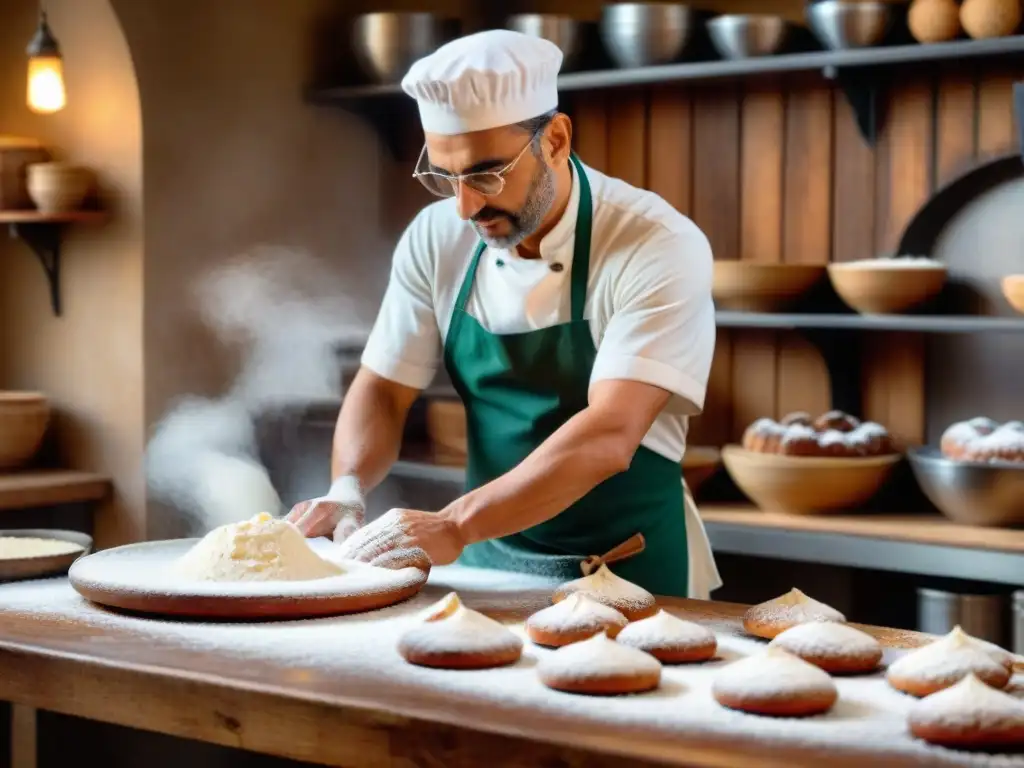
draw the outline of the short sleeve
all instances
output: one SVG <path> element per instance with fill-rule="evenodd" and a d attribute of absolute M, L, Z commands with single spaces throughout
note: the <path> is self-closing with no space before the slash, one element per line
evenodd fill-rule
<path fill-rule="evenodd" d="M 716 331 L 712 289 L 712 254 L 709 242 L 699 229 L 692 225 L 682 232 L 662 230 L 648 240 L 632 255 L 615 285 L 613 311 L 600 341 L 591 381 L 620 379 L 638 381 L 665 389 L 673 395 L 665 411 L 679 415 L 695 415 L 703 409 L 715 344 Z"/>
<path fill-rule="evenodd" d="M 441 345 L 433 298 L 433 261 L 430 244 L 428 218 L 423 211 L 406 228 L 396 247 L 389 282 L 378 314 L 361 358 L 362 365 L 384 378 L 415 389 L 424 389 L 432 382 L 440 361 Z"/>

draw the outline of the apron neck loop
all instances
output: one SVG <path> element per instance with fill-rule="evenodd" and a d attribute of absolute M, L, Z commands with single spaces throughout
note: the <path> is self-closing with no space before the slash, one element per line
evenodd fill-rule
<path fill-rule="evenodd" d="M 643 534 L 638 533 L 602 556 L 589 556 L 582 561 L 580 566 L 584 576 L 588 576 L 604 564 L 609 564 L 630 558 L 644 551 L 646 544 Z"/>

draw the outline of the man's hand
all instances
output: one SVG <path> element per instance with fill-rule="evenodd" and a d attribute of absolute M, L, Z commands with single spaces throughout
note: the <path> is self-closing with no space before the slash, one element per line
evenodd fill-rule
<path fill-rule="evenodd" d="M 355 477 L 345 476 L 337 480 L 326 495 L 310 500 L 300 502 L 294 506 L 285 519 L 295 524 L 304 535 L 311 538 L 332 535 L 336 542 L 343 541 L 363 525 L 365 518 L 365 505 Z"/>
<path fill-rule="evenodd" d="M 405 509 L 393 509 L 357 531 L 341 543 L 342 557 L 369 563 L 377 566 L 393 568 L 430 565 L 446 565 L 455 561 L 463 551 L 465 544 L 462 535 L 454 521 L 444 514 Z"/>

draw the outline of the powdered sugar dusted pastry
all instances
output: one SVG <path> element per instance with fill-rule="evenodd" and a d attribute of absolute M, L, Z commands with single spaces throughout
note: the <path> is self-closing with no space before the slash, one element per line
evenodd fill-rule
<path fill-rule="evenodd" d="M 547 687 L 567 692 L 602 695 L 613 695 L 648 691 L 658 687 L 661 676 L 661 663 L 654 657 L 637 649 L 619 644 L 602 632 L 588 639 L 565 646 L 544 657 L 538 665 L 538 673 L 541 680 Z"/>
<path fill-rule="evenodd" d="M 1004 661 L 994 658 L 992 648 L 962 631 L 957 625 L 952 631 L 943 637 L 903 656 L 890 665 L 887 672 L 887 680 L 893 688 L 920 697 L 928 696 L 953 685 L 969 674 L 974 674 L 985 684 L 998 688 L 1005 688 L 1012 674 Z"/>
<path fill-rule="evenodd" d="M 852 674 L 867 673 L 876 669 L 883 656 L 881 644 L 869 634 L 843 623 L 819 621 L 796 625 L 779 634 L 771 641 L 770 646 L 782 648 L 831 674 Z"/>
<path fill-rule="evenodd" d="M 791 591 L 781 596 L 749 608 L 743 618 L 744 629 L 750 634 L 767 639 L 772 639 L 782 632 L 796 625 L 817 621 L 834 622 L 846 622 L 844 615 L 833 608 L 810 597 L 794 587 Z"/>
<path fill-rule="evenodd" d="M 763 652 L 731 663 L 719 672 L 712 683 L 712 695 L 722 706 L 754 714 L 781 716 L 810 716 L 828 711 L 838 698 L 838 691 L 832 678 L 821 669 L 778 647 L 769 647 Z"/>
<path fill-rule="evenodd" d="M 588 576 L 566 583 L 556 590 L 553 597 L 553 602 L 557 603 L 574 593 L 581 593 L 594 600 L 615 609 L 632 621 L 652 616 L 657 610 L 655 598 L 644 589 L 614 574 L 606 564 L 602 564 L 596 571 Z"/>
<path fill-rule="evenodd" d="M 914 703 L 908 717 L 908 724 L 912 735 L 931 743 L 954 748 L 985 749 L 1024 748 L 1024 703 L 1009 694 L 986 685 L 973 674 L 969 674 L 950 687 Z"/>
<path fill-rule="evenodd" d="M 619 611 L 596 601 L 582 593 L 574 593 L 562 600 L 535 613 L 526 620 L 525 628 L 528 635 L 533 642 L 543 646 L 558 647 L 581 641 L 599 633 L 606 633 L 613 638 L 628 624 L 628 620 Z"/>
<path fill-rule="evenodd" d="M 620 644 L 629 646 L 648 653 L 664 663 L 682 663 L 706 661 L 714 656 L 717 650 L 717 640 L 713 632 L 699 624 L 681 619 L 661 609 L 653 616 L 630 624 L 622 630 L 617 639 Z"/>
<path fill-rule="evenodd" d="M 456 593 L 452 592 L 424 612 L 421 624 L 407 631 L 400 639 L 398 648 L 401 655 L 412 664 L 449 669 L 482 669 L 508 665 L 520 660 L 523 644 L 522 639 L 496 620 L 464 606 Z"/>

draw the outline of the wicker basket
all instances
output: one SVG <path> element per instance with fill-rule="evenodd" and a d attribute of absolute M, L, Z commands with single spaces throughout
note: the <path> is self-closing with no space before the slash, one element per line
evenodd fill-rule
<path fill-rule="evenodd" d="M 426 411 L 426 423 L 433 459 L 438 464 L 465 466 L 467 459 L 466 411 L 460 400 L 429 400 Z"/>
<path fill-rule="evenodd" d="M 46 396 L 40 393 L 24 392 L 0 392 L 0 470 L 9 470 L 21 467 L 31 461 L 40 448 L 50 420 L 51 410 Z"/>

